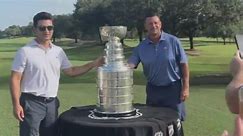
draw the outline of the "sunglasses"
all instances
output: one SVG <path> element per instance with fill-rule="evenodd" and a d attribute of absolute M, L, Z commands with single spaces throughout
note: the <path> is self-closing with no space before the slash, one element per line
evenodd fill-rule
<path fill-rule="evenodd" d="M 39 31 L 46 31 L 46 28 L 48 31 L 52 31 L 54 28 L 54 26 L 39 26 L 37 27 Z"/>

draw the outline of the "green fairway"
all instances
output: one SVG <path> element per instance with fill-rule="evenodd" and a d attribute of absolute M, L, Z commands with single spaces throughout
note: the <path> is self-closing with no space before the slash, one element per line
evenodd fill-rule
<path fill-rule="evenodd" d="M 233 123 L 233 115 L 228 110 L 225 103 L 224 96 L 226 84 L 221 84 L 219 85 L 191 85 L 190 89 L 191 91 L 189 100 L 187 102 L 187 119 L 184 124 L 185 136 L 220 136 L 224 129 L 229 129 L 232 133 Z M 18 123 L 14 118 L 12 114 L 12 108 L 8 85 L 9 78 L 12 59 L 17 49 L 25 44 L 26 42 L 31 40 L 31 38 L 19 38 L 15 39 L 0 39 L 0 114 L 1 118 L 0 123 L 0 136 L 18 136 Z M 224 45 L 221 43 L 201 41 L 200 39 L 196 39 L 195 44 L 195 48 L 199 55 L 197 56 L 189 56 L 189 61 L 191 78 L 199 76 L 220 74 L 229 75 L 228 70 L 229 63 L 235 51 L 235 45 L 231 44 Z M 96 78 L 96 71 L 92 69 L 92 71 L 81 77 L 72 78 L 64 76 L 61 77 L 59 93 L 59 98 L 61 103 L 59 111 L 61 113 L 69 109 L 73 106 L 79 106 L 95 104 L 97 99 L 96 84 L 95 82 Z M 100 45 L 97 43 L 91 43 L 83 45 L 73 43 L 73 41 L 61 41 L 61 45 L 74 65 L 80 65 L 88 62 L 94 59 L 103 53 L 104 46 Z M 145 103 L 145 80 L 142 71 L 141 64 L 134 73 L 134 103 Z M 133 48 L 136 44 L 138 40 L 126 40 L 125 42 L 127 46 L 124 49 L 126 58 L 130 55 Z M 188 42 L 183 40 L 183 46 L 188 50 Z"/>

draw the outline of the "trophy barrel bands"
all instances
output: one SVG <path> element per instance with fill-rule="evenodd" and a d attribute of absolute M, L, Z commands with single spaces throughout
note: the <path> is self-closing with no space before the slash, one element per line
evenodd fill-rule
<path fill-rule="evenodd" d="M 108 70 L 104 70 L 104 68 L 101 68 L 97 71 L 99 71 L 97 82 L 98 96 L 97 110 L 101 112 L 110 113 L 119 113 L 130 112 L 134 110 L 133 105 L 132 107 L 133 97 L 133 73 L 131 69 L 127 67 L 126 71 L 122 71 Z"/>

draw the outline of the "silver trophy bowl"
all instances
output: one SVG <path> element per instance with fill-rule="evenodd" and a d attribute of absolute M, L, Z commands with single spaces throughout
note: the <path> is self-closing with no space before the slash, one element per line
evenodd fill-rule
<path fill-rule="evenodd" d="M 125 38 L 127 31 L 127 27 L 123 26 L 103 26 L 99 28 L 99 30 L 101 38 L 102 41 L 105 42 L 109 41 L 109 38 L 113 37 L 117 37 L 121 39 Z"/>

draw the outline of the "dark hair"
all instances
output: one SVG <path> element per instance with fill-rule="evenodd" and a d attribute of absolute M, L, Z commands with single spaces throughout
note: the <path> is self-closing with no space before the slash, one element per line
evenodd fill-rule
<path fill-rule="evenodd" d="M 51 14 L 46 12 L 40 12 L 36 14 L 33 19 L 33 23 L 34 27 L 37 27 L 37 24 L 39 20 L 52 20 L 53 22 L 53 18 Z"/>
<path fill-rule="evenodd" d="M 160 20 L 160 14 L 154 10 L 152 9 L 148 9 L 145 15 L 144 22 L 145 22 L 147 18 L 156 16 L 159 17 Z"/>
<path fill-rule="evenodd" d="M 145 18 L 149 17 L 158 16 L 159 18 L 159 15 L 157 13 L 153 12 L 147 12 Z"/>

